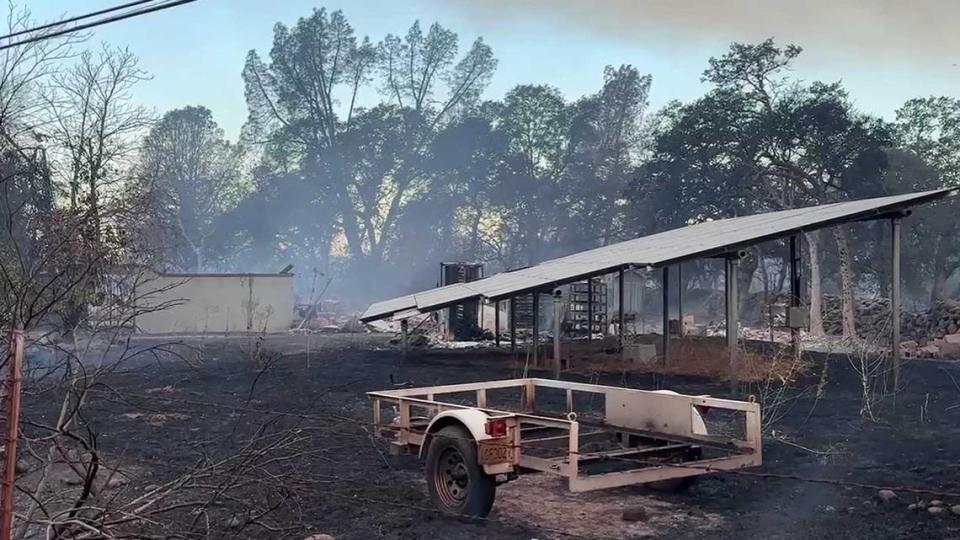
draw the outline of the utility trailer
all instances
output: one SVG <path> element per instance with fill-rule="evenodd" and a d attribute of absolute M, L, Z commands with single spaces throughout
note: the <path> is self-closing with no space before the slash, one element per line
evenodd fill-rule
<path fill-rule="evenodd" d="M 638 484 L 669 490 L 683 489 L 697 475 L 760 465 L 762 460 L 760 407 L 753 399 L 742 401 L 679 394 L 666 390 L 651 391 L 538 378 L 525 378 L 369 392 L 377 436 L 388 439 L 393 454 L 413 453 L 426 458 L 427 485 L 433 502 L 444 512 L 472 517 L 487 517 L 492 507 L 497 485 L 529 472 L 541 472 L 566 477 L 570 491 L 579 492 Z"/>

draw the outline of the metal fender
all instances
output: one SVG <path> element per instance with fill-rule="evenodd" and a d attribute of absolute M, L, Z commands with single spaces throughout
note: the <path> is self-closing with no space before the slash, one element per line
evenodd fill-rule
<path fill-rule="evenodd" d="M 701 414 L 695 407 L 691 407 L 692 413 L 692 432 L 697 435 L 708 435 L 708 432 Z M 653 392 L 664 394 L 679 395 L 678 393 L 670 390 L 656 390 Z"/>
<path fill-rule="evenodd" d="M 419 451 L 419 457 L 423 457 L 426 447 L 427 449 L 434 433 L 440 429 L 449 425 L 454 425 L 459 424 L 465 427 L 471 434 L 474 440 L 478 441 L 492 438 L 485 431 L 485 425 L 491 417 L 486 413 L 477 409 L 456 409 L 444 411 L 433 418 L 427 428 L 423 444 L 421 444 Z"/>

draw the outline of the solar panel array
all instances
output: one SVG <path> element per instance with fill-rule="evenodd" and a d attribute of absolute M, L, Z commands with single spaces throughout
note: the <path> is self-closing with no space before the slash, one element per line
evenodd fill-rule
<path fill-rule="evenodd" d="M 525 268 L 501 273 L 473 282 L 450 285 L 372 304 L 360 318 L 365 322 L 389 317 L 397 313 L 414 309 L 427 312 L 476 298 L 495 300 L 567 283 L 633 266 L 656 267 L 691 259 L 718 255 L 761 242 L 821 228 L 835 224 L 869 218 L 949 196 L 954 190 L 942 189 L 922 192 L 828 204 L 704 222 L 572 254 Z"/>

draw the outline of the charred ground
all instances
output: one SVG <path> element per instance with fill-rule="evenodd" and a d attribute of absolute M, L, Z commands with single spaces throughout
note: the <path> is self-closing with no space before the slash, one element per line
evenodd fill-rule
<path fill-rule="evenodd" d="M 87 419 L 103 455 L 122 469 L 131 481 L 116 490 L 118 500 L 138 497 L 204 465 L 212 473 L 194 481 L 220 485 L 223 495 L 191 506 L 191 491 L 173 492 L 163 503 L 171 508 L 142 531 L 185 538 L 197 535 L 208 523 L 216 538 L 301 538 L 312 532 L 326 532 L 338 538 L 519 538 L 656 536 L 694 538 L 932 538 L 960 536 L 960 516 L 907 510 L 910 502 L 943 499 L 947 507 L 960 503 L 960 498 L 911 494 L 896 487 L 907 486 L 960 494 L 956 465 L 960 462 L 960 370 L 955 364 L 914 360 L 904 370 L 905 391 L 884 403 L 877 422 L 861 418 L 857 378 L 843 357 L 830 358 L 830 380 L 821 399 L 814 397 L 819 367 L 794 384 L 784 404 L 786 415 L 766 434 L 762 472 L 891 486 L 899 497 L 880 503 L 875 489 L 730 474 L 703 477 L 685 494 L 664 495 L 637 488 L 573 495 L 551 478 L 530 476 L 501 487 L 493 514 L 485 522 L 467 523 L 432 512 L 417 458 L 386 456 L 384 445 L 371 437 L 369 406 L 364 393 L 407 381 L 419 386 L 518 376 L 517 367 L 502 356 L 483 351 L 428 352 L 402 359 L 383 336 L 314 336 L 308 361 L 299 338 L 270 338 L 264 343 L 259 368 L 252 362 L 247 340 L 214 340 L 170 347 L 179 354 L 141 361 L 109 376 L 91 396 Z M 569 378 L 641 388 L 669 388 L 683 393 L 725 395 L 725 383 L 690 377 L 631 374 L 568 374 Z M 56 412 L 42 394 L 26 398 L 25 409 L 33 423 L 43 423 Z M 628 524 L 620 518 L 624 507 L 645 507 L 647 520 Z"/>

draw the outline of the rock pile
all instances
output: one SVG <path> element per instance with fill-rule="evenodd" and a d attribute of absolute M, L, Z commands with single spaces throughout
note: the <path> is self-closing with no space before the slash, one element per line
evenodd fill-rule
<path fill-rule="evenodd" d="M 949 300 L 937 302 L 925 312 L 914 318 L 914 325 L 910 329 L 912 333 L 906 334 L 916 339 L 939 339 L 951 334 L 956 334 L 960 329 L 960 302 Z"/>
<path fill-rule="evenodd" d="M 857 298 L 855 305 L 855 319 L 858 336 L 868 341 L 883 339 L 888 339 L 890 334 L 890 303 L 888 298 Z M 823 324 L 825 333 L 829 335 L 842 335 L 842 302 L 839 296 L 831 295 L 823 295 Z M 912 325 L 902 324 L 908 320 L 912 322 L 912 314 L 902 313 L 901 335 L 912 336 L 903 332 L 904 328 Z"/>
<path fill-rule="evenodd" d="M 933 358 L 960 358 L 960 301 L 941 301 L 922 312 L 901 311 L 901 336 L 905 341 L 900 345 L 904 355 L 912 357 Z M 886 298 L 858 298 L 855 307 L 857 333 L 863 340 L 879 342 L 890 338 L 890 301 Z M 840 335 L 842 331 L 841 299 L 832 295 L 823 295 L 823 319 L 825 333 L 832 335 Z"/>
<path fill-rule="evenodd" d="M 901 311 L 901 337 L 918 340 L 942 338 L 946 335 L 960 332 L 960 303 L 951 302 L 939 302 L 927 311 L 919 312 Z M 855 314 L 858 335 L 865 339 L 889 337 L 890 319 L 890 301 L 886 298 L 857 299 Z M 839 336 L 842 332 L 841 302 L 839 297 L 831 295 L 824 295 L 823 304 L 823 320 L 825 333 Z"/>

